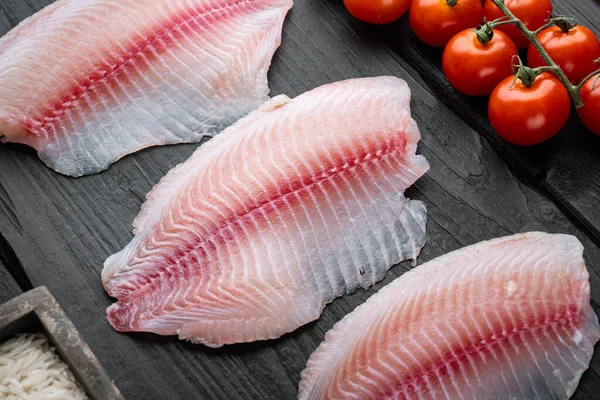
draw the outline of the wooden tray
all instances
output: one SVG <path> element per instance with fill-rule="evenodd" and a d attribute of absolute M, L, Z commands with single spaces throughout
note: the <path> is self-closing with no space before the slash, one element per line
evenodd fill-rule
<path fill-rule="evenodd" d="M 61 357 L 67 364 L 90 398 L 94 400 L 115 400 L 124 399 L 119 390 L 103 368 L 69 318 L 46 287 L 42 286 L 23 294 L 0 306 L 0 343 L 22 332 L 44 332 L 51 343 L 56 349 Z"/>

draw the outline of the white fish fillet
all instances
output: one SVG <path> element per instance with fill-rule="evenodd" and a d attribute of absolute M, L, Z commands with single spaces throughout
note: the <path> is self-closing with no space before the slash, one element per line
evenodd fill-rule
<path fill-rule="evenodd" d="M 292 0 L 60 0 L 20 24 L 0 40 L 0 141 L 25 143 L 35 148 L 43 161 L 57 171 L 67 175 L 78 176 L 102 171 L 123 156 L 149 146 L 200 141 L 203 136 L 216 134 L 268 100 L 267 72 L 273 55 L 281 40 L 281 30 L 286 13 L 292 6 Z"/>
<path fill-rule="evenodd" d="M 383 278 L 391 266 L 405 259 L 416 258 L 425 241 L 426 210 L 422 202 L 408 201 L 403 194 L 429 167 L 425 159 L 414 154 L 420 135 L 415 122 L 410 118 L 410 92 L 406 83 L 398 78 L 383 77 L 347 81 L 321 87 L 292 100 L 284 96 L 277 97 L 203 146 L 185 163 L 175 168 L 152 192 L 134 224 L 136 237 L 126 248 L 106 261 L 102 277 L 107 292 L 120 300 L 108 309 L 108 320 L 119 331 L 148 331 L 204 343 L 210 346 L 275 338 L 319 317 L 326 303 L 359 287 L 367 288 Z"/>
<path fill-rule="evenodd" d="M 588 367 L 596 343 L 600 337 L 598 321 L 590 305 L 589 276 L 582 257 L 584 248 L 574 236 L 528 233 L 480 243 L 446 255 L 416 268 L 391 283 L 334 326 L 318 349 L 312 355 L 302 376 L 299 399 L 567 399 L 573 394 L 582 374 Z"/>

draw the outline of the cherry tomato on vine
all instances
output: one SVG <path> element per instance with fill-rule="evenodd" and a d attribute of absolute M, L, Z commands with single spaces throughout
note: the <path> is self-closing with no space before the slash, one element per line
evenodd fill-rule
<path fill-rule="evenodd" d="M 509 77 L 502 81 L 493 92 L 490 97 L 488 108 L 489 119 L 496 132 L 504 139 L 513 144 L 526 146 L 538 144 L 557 134 L 567 121 L 570 111 L 570 98 L 567 90 L 555 76 L 549 73 L 541 73 L 531 86 L 527 87 L 519 80 L 513 85 L 514 77 Z"/>
<path fill-rule="evenodd" d="M 563 32 L 558 26 L 553 26 L 542 31 L 537 36 L 540 43 L 562 70 L 572 83 L 577 84 L 583 80 L 588 75 L 596 70 L 598 66 L 594 61 L 600 57 L 600 42 L 594 33 L 586 27 L 581 26 L 577 26 L 567 32 Z M 528 65 L 531 67 L 538 67 L 546 65 L 546 64 L 534 46 L 531 44 L 528 50 Z"/>
<path fill-rule="evenodd" d="M 528 29 L 534 31 L 540 28 L 548 21 L 553 9 L 551 0 L 505 0 L 505 4 L 514 14 L 518 18 L 526 25 Z M 502 31 L 509 35 L 518 48 L 526 48 L 529 44 L 528 40 L 514 25 L 503 25 L 496 28 Z M 490 0 L 486 0 L 484 6 L 484 15 L 487 21 L 493 21 L 506 15 Z"/>
<path fill-rule="evenodd" d="M 411 5 L 409 14 L 411 27 L 418 38 L 430 46 L 442 47 L 456 34 L 465 29 L 474 28 L 480 24 L 483 20 L 483 8 L 480 0 L 413 0 Z"/>
<path fill-rule="evenodd" d="M 510 38 L 502 32 L 498 31 L 494 32 L 492 40 L 485 44 L 480 43 L 475 32 L 468 30 L 464 30 L 453 37 L 447 45 L 443 54 L 442 65 L 445 76 L 453 87 L 463 94 L 474 96 L 482 96 L 489 95 L 500 82 L 505 78 L 512 75 L 512 57 L 518 54 L 518 50 Z"/>
<path fill-rule="evenodd" d="M 375 24 L 388 24 L 398 19 L 405 14 L 408 9 L 410 4 L 410 0 L 344 0 L 344 4 L 347 10 L 356 18 L 364 22 Z"/>
<path fill-rule="evenodd" d="M 600 80 L 596 81 L 596 78 L 592 78 L 583 86 L 580 92 L 584 106 L 578 109 L 577 110 L 579 117 L 585 126 L 596 135 L 600 135 Z"/>

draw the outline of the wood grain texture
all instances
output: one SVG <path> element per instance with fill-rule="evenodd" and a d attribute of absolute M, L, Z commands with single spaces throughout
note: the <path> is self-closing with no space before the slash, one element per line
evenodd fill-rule
<path fill-rule="evenodd" d="M 0 258 L 0 305 L 8 301 L 21 294 L 22 292 L 20 288 L 15 281 L 9 272 L 5 264 L 4 264 Z"/>
<path fill-rule="evenodd" d="M 301 372 L 309 356 L 323 339 L 326 331 L 380 288 L 407 270 L 408 264 L 395 267 L 374 290 L 356 292 L 329 305 L 320 319 L 278 340 L 227 347 L 217 350 L 148 334 L 123 335 L 115 332 L 106 321 L 105 308 L 113 302 L 103 291 L 100 281 L 102 264 L 106 257 L 122 248 L 132 237 L 131 224 L 149 190 L 174 165 L 185 160 L 197 146 L 185 145 L 150 149 L 125 158 L 104 173 L 75 180 L 57 174 L 46 168 L 32 151 L 23 146 L 0 146 L 0 232 L 14 251 L 34 285 L 46 284 L 57 298 L 127 399 L 188 399 L 205 398 L 228 399 L 295 399 Z M 283 44 L 276 57 L 269 77 L 273 94 L 283 93 L 294 96 L 320 85 L 342 79 L 367 76 L 394 75 L 406 79 L 413 91 L 413 113 L 424 135 L 420 150 L 430 161 L 432 170 L 407 192 L 410 197 L 425 201 L 429 208 L 428 243 L 418 262 L 423 262 L 469 244 L 507 234 L 533 230 L 574 234 L 584 243 L 591 281 L 594 310 L 600 313 L 600 249 L 571 219 L 567 209 L 557 207 L 531 177 L 543 175 L 554 145 L 534 150 L 510 149 L 495 139 L 483 115 L 481 99 L 462 99 L 444 85 L 438 72 L 419 66 L 428 59 L 435 60 L 435 53 L 406 38 L 406 19 L 385 29 L 362 25 L 348 16 L 339 0 L 297 0 L 285 24 Z M 48 0 L 3 0 L 0 6 L 0 32 L 5 32 L 18 21 L 52 1 Z M 596 354 L 579 387 L 576 398 L 593 398 L 600 389 L 600 354 Z M 465 104 L 464 112 L 450 105 L 452 96 Z"/>

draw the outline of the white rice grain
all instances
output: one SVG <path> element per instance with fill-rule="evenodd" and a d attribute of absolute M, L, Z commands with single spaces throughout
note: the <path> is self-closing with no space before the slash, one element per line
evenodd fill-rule
<path fill-rule="evenodd" d="M 45 335 L 40 333 L 33 334 L 20 334 L 0 345 L 0 399 L 5 400 L 83 400 L 88 398 L 68 367 L 60 358 L 54 349 L 50 345 Z"/>

